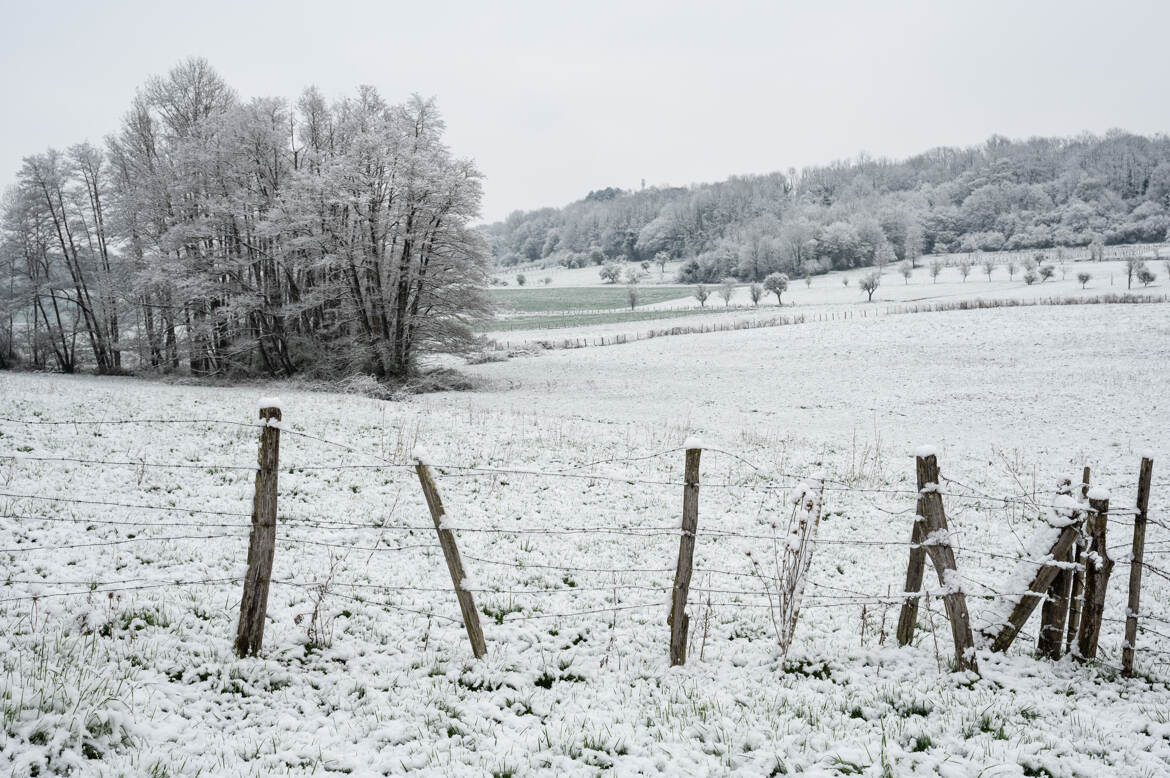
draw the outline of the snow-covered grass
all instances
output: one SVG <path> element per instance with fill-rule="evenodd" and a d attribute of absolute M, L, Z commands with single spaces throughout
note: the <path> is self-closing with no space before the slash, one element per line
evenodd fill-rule
<path fill-rule="evenodd" d="M 74 759 L 84 774 L 177 775 L 752 775 L 1162 775 L 1170 768 L 1170 697 L 1161 636 L 1140 633 L 1137 679 L 1117 677 L 1122 624 L 1106 621 L 1100 665 L 1034 659 L 1034 620 L 1006 657 L 980 653 L 981 678 L 949 673 L 950 639 L 941 604 L 933 597 L 911 648 L 893 647 L 897 608 L 876 601 L 902 589 L 914 502 L 914 451 L 935 444 L 948 494 L 944 497 L 975 620 L 992 618 L 1017 558 L 1045 522 L 1057 479 L 1089 465 L 1116 505 L 1132 504 L 1139 454 L 1155 456 L 1152 518 L 1164 521 L 1170 502 L 1170 445 L 1165 434 L 1170 305 L 1099 306 L 926 313 L 667 339 L 477 366 L 488 392 L 418 397 L 404 403 L 276 389 L 228 389 L 78 377 L 0 374 L 0 416 L 68 425 L 1 424 L 0 513 L 0 526 L 0 649 L 6 657 L 0 763 L 16 776 L 61 771 Z M 231 651 L 246 553 L 260 395 L 275 393 L 282 411 L 279 530 L 263 655 L 241 661 Z M 787 664 L 779 662 L 765 595 L 747 556 L 787 526 L 789 489 L 822 469 L 827 479 L 824 508 L 807 594 Z M 688 666 L 669 669 L 666 615 L 678 544 L 679 521 L 684 444 L 694 434 L 704 443 Z M 485 661 L 472 660 L 447 572 L 410 460 L 424 447 L 459 541 L 489 647 Z M 1146 576 L 1142 610 L 1169 619 L 1167 581 Z M 1122 618 L 1127 567 L 1119 563 L 1111 581 L 1107 617 Z M 213 419 L 238 424 L 84 424 L 101 419 Z M 27 693 L 49 675 L 62 680 L 50 706 Z M 1111 545 L 1128 543 L 1128 526 L 1110 524 Z M 1149 547 L 1163 549 L 1170 533 L 1154 525 Z M 56 645 L 47 672 L 27 670 Z M 15 495 L 56 496 L 91 502 L 49 502 Z M 35 458 L 102 459 L 98 465 Z M 33 738 L 45 728 L 68 737 Z"/>

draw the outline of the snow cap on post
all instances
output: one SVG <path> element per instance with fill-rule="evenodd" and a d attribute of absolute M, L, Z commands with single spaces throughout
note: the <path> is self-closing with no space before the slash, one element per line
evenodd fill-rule
<path fill-rule="evenodd" d="M 932 456 L 937 456 L 937 447 L 933 445 L 920 445 L 915 452 L 915 456 L 921 458 L 926 458 Z"/>
<path fill-rule="evenodd" d="M 1096 501 L 1110 500 L 1110 493 L 1107 488 L 1100 486 L 1094 486 L 1089 489 L 1087 495 L 1086 495 L 1088 499 Z"/>
<path fill-rule="evenodd" d="M 270 408 L 274 408 L 281 411 L 281 406 L 279 398 L 271 396 L 267 397 L 261 397 L 258 402 L 258 410 L 262 410 Z"/>
<path fill-rule="evenodd" d="M 432 460 L 430 453 L 423 445 L 415 445 L 411 453 L 411 458 L 419 464 L 425 465 L 429 465 Z"/>
<path fill-rule="evenodd" d="M 701 438 L 696 435 L 689 435 L 684 442 L 683 448 L 687 450 L 698 449 L 704 449 L 705 447 Z"/>

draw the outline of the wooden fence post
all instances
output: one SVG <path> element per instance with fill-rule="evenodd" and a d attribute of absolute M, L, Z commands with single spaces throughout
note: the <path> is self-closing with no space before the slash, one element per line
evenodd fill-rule
<path fill-rule="evenodd" d="M 457 597 L 463 620 L 475 658 L 479 659 L 486 655 L 486 645 L 475 606 L 472 593 L 465 588 L 465 575 L 460 554 L 452 530 L 444 524 L 445 511 L 435 483 L 426 462 L 416 455 L 416 469 L 439 539 Z"/>
<path fill-rule="evenodd" d="M 940 584 L 946 593 L 942 596 L 951 625 L 956 657 L 957 670 L 978 672 L 970 618 L 963 593 L 960 586 L 954 554 L 947 535 L 948 528 L 939 485 L 940 478 L 936 454 L 924 452 L 915 458 L 918 480 L 923 486 L 919 493 L 923 502 L 926 536 L 922 543 L 936 571 Z"/>
<path fill-rule="evenodd" d="M 262 649 L 263 638 L 275 545 L 278 485 L 280 422 L 282 417 L 280 407 L 261 407 L 259 414 L 263 427 L 260 435 L 258 455 L 259 468 L 256 474 L 249 548 L 235 646 L 238 656 L 255 655 Z"/>
<path fill-rule="evenodd" d="M 1102 621 L 1107 584 L 1114 564 L 1107 554 L 1106 535 L 1109 506 L 1109 492 L 1098 486 L 1088 492 L 1090 511 L 1088 520 L 1089 538 L 1089 549 L 1085 556 L 1084 602 L 1078 636 L 1077 656 L 1081 661 L 1095 659 Z"/>
<path fill-rule="evenodd" d="M 1086 548 L 1086 539 L 1083 530 L 1070 554 L 1071 560 L 1077 565 L 1073 570 L 1073 576 L 1069 600 L 1069 609 L 1065 647 L 1066 653 L 1072 651 L 1074 642 L 1078 633 L 1082 609 L 1083 597 L 1084 572 L 1083 559 Z M 1083 470 L 1082 481 L 1080 488 L 1081 497 L 1082 501 L 1086 500 L 1089 487 L 1091 473 L 1090 468 L 1086 466 Z"/>
<path fill-rule="evenodd" d="M 918 495 L 915 521 L 912 530 L 910 551 L 904 589 L 905 593 L 917 592 L 921 591 L 926 555 L 925 548 L 921 545 L 926 537 L 926 510 L 923 490 L 925 486 L 922 469 L 918 467 Z M 902 605 L 897 628 L 897 637 L 899 646 L 905 646 L 911 642 L 916 627 L 920 596 L 916 594 L 912 596 L 907 596 Z"/>
<path fill-rule="evenodd" d="M 1137 633 L 1138 616 L 1140 611 L 1140 593 L 1146 528 L 1148 519 L 1148 507 L 1152 475 L 1152 460 L 1146 456 L 1141 460 L 1134 526 L 1125 635 L 1125 641 L 1122 652 L 1123 673 L 1128 676 L 1132 675 Z"/>
<path fill-rule="evenodd" d="M 1053 555 L 1053 563 L 1062 563 L 1047 591 L 1047 598 L 1041 607 L 1041 621 L 1037 641 L 1037 652 L 1055 661 L 1061 657 L 1068 612 L 1071 588 L 1073 579 L 1073 571 L 1069 565 L 1072 561 L 1075 550 L 1075 544 L 1080 535 L 1079 526 L 1073 544 L 1060 556 Z M 1073 487 L 1070 479 L 1065 479 L 1060 493 L 1071 497 Z"/>
<path fill-rule="evenodd" d="M 994 631 L 985 630 L 985 634 L 991 639 L 990 649 L 994 652 L 1004 652 L 1012 643 L 1043 596 L 1051 587 L 1061 571 L 1060 567 L 1038 560 L 1039 564 L 1028 583 L 1028 593 L 1022 595 L 1016 603 L 1004 624 L 993 626 Z M 1050 526 L 1061 528 L 1047 555 L 1055 562 L 1065 559 L 1080 533 L 1079 524 L 1082 519 L 1080 512 L 1070 507 L 1063 517 L 1057 511 L 1056 522 L 1050 521 Z M 1063 631 L 1062 625 L 1055 629 L 1056 652 L 1059 656 L 1059 646 Z M 1045 631 L 1042 620 L 1042 638 Z M 1047 635 L 1053 635 L 1050 629 Z"/>
<path fill-rule="evenodd" d="M 672 606 L 667 623 L 671 627 L 670 658 L 672 666 L 686 664 L 686 649 L 689 620 L 686 611 L 692 569 L 698 517 L 699 475 L 701 448 L 689 440 L 685 455 L 683 507 L 679 553 L 672 597 Z"/>

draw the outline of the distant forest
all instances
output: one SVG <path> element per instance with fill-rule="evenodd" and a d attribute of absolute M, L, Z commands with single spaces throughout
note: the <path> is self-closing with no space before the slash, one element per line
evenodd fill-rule
<path fill-rule="evenodd" d="M 543 261 L 573 268 L 619 261 L 685 259 L 678 280 L 707 283 L 732 276 L 744 281 L 759 281 L 771 272 L 805 275 L 958 251 L 1041 250 L 1055 247 L 1165 241 L 1170 221 L 1170 138 L 1161 134 L 1150 138 L 1114 129 L 1102 137 L 1087 134 L 1072 138 L 1034 138 L 1017 142 L 997 135 L 978 147 L 935 149 L 902 161 L 866 158 L 784 173 L 735 177 L 719 183 L 628 191 L 608 187 L 567 206 L 513 213 L 504 221 L 484 227 L 496 265 L 505 267 Z"/>

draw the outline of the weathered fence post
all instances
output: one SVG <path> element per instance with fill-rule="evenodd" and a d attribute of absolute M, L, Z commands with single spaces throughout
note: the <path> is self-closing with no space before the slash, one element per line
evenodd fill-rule
<path fill-rule="evenodd" d="M 1069 600 L 1069 610 L 1065 651 L 1069 652 L 1073 650 L 1073 645 L 1079 630 L 1083 599 L 1084 570 L 1083 559 L 1086 548 L 1086 539 L 1083 530 L 1071 553 L 1071 559 L 1076 565 L 1073 570 L 1073 577 Z M 1087 465 L 1083 470 L 1082 480 L 1080 491 L 1082 501 L 1087 500 L 1091 471 Z"/>
<path fill-rule="evenodd" d="M 1080 533 L 1079 525 L 1084 518 L 1071 498 L 1066 498 L 1068 504 L 1055 509 L 1048 523 L 1050 527 L 1060 531 L 1044 555 L 1051 558 L 1051 564 L 1045 558 L 1026 560 L 1037 564 L 1037 568 L 1031 575 L 1026 593 L 1022 593 L 1004 623 L 985 628 L 984 634 L 991 639 L 990 649 L 994 652 L 1003 652 L 1010 646 L 1045 593 L 1049 591 L 1062 569 L 1056 564 L 1065 559 Z M 1055 651 L 1058 658 L 1060 641 L 1063 633 L 1063 623 L 1055 628 Z M 1045 637 L 1044 613 L 1048 613 L 1050 618 L 1054 618 L 1049 610 L 1042 610 L 1041 638 Z M 1046 652 L 1051 655 L 1052 647 L 1050 642 L 1045 644 Z M 1054 633 L 1050 628 L 1047 634 L 1050 641 Z"/>
<path fill-rule="evenodd" d="M 926 537 L 926 511 L 923 490 L 925 486 L 922 469 L 918 467 L 918 492 L 916 516 L 912 530 L 910 552 L 904 588 L 905 593 L 920 592 L 921 588 L 926 554 L 925 548 L 921 545 Z M 916 594 L 905 598 L 901 608 L 897 629 L 898 646 L 905 646 L 911 642 L 916 627 L 920 596 Z"/>
<path fill-rule="evenodd" d="M 686 661 L 686 648 L 689 620 L 686 611 L 692 568 L 698 517 L 699 475 L 701 448 L 696 441 L 688 440 L 686 444 L 682 519 L 679 553 L 672 597 L 672 607 L 667 621 L 671 629 L 670 656 L 671 666 L 684 665 Z"/>
<path fill-rule="evenodd" d="M 1107 585 L 1114 563 L 1109 557 L 1106 546 L 1106 533 L 1110 499 L 1108 491 L 1099 486 L 1088 491 L 1090 512 L 1087 524 L 1089 535 L 1089 549 L 1085 556 L 1085 571 L 1084 600 L 1078 637 L 1077 656 L 1081 661 L 1095 659 L 1102 622 Z"/>
<path fill-rule="evenodd" d="M 486 655 L 486 646 L 472 594 L 465 586 L 466 577 L 455 538 L 451 530 L 444 522 L 445 511 L 435 483 L 425 460 L 415 452 L 416 470 L 434 523 L 457 597 L 463 620 L 475 658 L 479 659 Z"/>
<path fill-rule="evenodd" d="M 260 435 L 258 455 L 259 468 L 256 474 L 249 548 L 235 646 L 238 655 L 257 654 L 262 648 L 268 596 L 273 563 L 276 529 L 281 409 L 268 402 L 259 412 L 263 427 Z"/>
<path fill-rule="evenodd" d="M 1065 628 L 1070 602 L 1070 595 L 1073 578 L 1071 564 L 1075 550 L 1075 543 L 1080 534 L 1078 526 L 1075 541 L 1061 556 L 1053 555 L 1053 562 L 1061 565 L 1047 592 L 1047 598 L 1041 607 L 1041 621 L 1037 641 L 1037 651 L 1043 656 L 1056 660 L 1060 658 L 1064 642 Z M 1070 479 L 1065 479 L 1060 493 L 1071 497 L 1073 487 Z"/>
<path fill-rule="evenodd" d="M 969 614 L 959 580 L 955 558 L 948 535 L 948 527 L 939 486 L 940 479 L 936 456 L 932 452 L 915 458 L 919 482 L 924 483 L 925 510 L 927 535 L 923 543 L 934 567 L 940 583 L 946 593 L 942 596 L 951 625 L 956 657 L 956 665 L 959 672 L 968 670 L 978 673 L 978 669 Z"/>
<path fill-rule="evenodd" d="M 1143 456 L 1140 467 L 1138 489 L 1134 526 L 1125 635 L 1125 641 L 1122 652 L 1123 674 L 1132 676 L 1135 651 L 1138 619 L 1140 607 L 1140 593 L 1146 528 L 1148 519 L 1148 507 L 1152 475 L 1152 459 Z"/>

